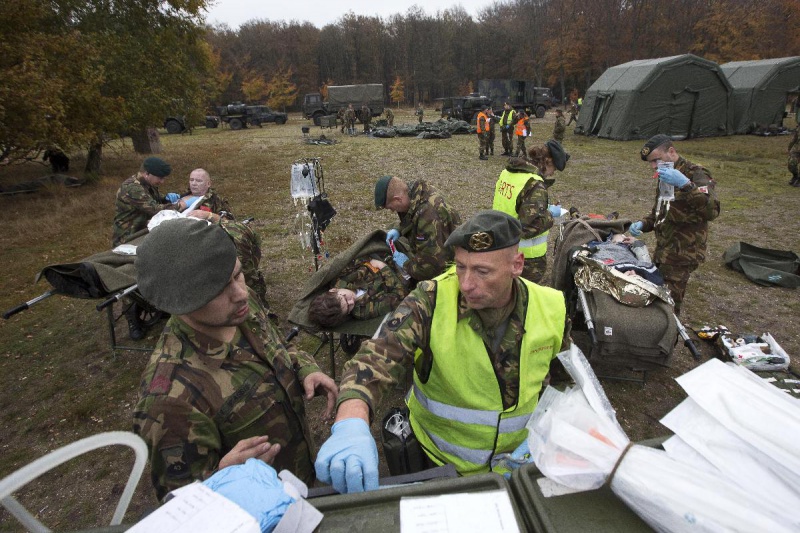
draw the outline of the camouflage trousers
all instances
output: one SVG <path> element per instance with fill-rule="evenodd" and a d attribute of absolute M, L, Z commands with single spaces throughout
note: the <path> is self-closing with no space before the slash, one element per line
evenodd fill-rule
<path fill-rule="evenodd" d="M 546 256 L 534 258 L 525 258 L 521 277 L 539 285 L 547 270 L 547 263 Z"/>
<path fill-rule="evenodd" d="M 487 144 L 488 152 L 489 154 L 494 155 L 495 133 L 495 132 L 491 130 L 488 134 Z"/>
<path fill-rule="evenodd" d="M 489 151 L 489 143 L 488 145 L 489 136 L 488 132 L 478 133 L 479 149 L 479 155 L 481 156 L 488 155 Z"/>
<path fill-rule="evenodd" d="M 503 149 L 506 154 L 511 154 L 513 150 L 513 128 L 509 127 L 501 130 L 501 138 Z"/>
<path fill-rule="evenodd" d="M 662 263 L 656 265 L 664 279 L 667 287 L 675 304 L 674 309 L 675 314 L 679 315 L 685 295 L 689 279 L 693 271 L 697 269 L 699 265 L 695 264 L 683 265 L 674 265 Z"/>
<path fill-rule="evenodd" d="M 788 169 L 792 175 L 796 179 L 800 179 L 800 153 L 793 153 L 789 154 L 788 161 Z"/>
<path fill-rule="evenodd" d="M 516 149 L 514 153 L 514 157 L 519 157 L 521 154 L 524 158 L 527 154 L 525 144 L 525 136 L 518 135 L 516 138 Z"/>

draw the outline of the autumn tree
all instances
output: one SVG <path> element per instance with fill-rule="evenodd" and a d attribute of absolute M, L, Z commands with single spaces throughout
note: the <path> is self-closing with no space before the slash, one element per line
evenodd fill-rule
<path fill-rule="evenodd" d="M 403 81 L 400 76 L 396 76 L 395 80 L 390 89 L 390 98 L 391 102 L 397 103 L 398 109 L 400 104 L 405 98 L 404 86 Z"/>
<path fill-rule="evenodd" d="M 273 76 L 268 84 L 269 96 L 267 102 L 269 106 L 285 110 L 286 106 L 292 105 L 296 101 L 298 93 L 297 87 L 292 81 L 292 69 L 288 67 L 283 69 L 279 69 Z"/>
<path fill-rule="evenodd" d="M 252 103 L 257 103 L 262 101 L 270 95 L 270 86 L 262 74 L 252 71 L 248 71 L 242 83 L 241 89 L 246 101 Z"/>

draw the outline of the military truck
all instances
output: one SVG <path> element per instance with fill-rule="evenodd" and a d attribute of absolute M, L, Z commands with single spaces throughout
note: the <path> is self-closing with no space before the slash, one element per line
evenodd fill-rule
<path fill-rule="evenodd" d="M 357 119 L 362 123 L 361 108 L 365 102 L 370 109 L 373 117 L 380 116 L 384 111 L 384 86 L 380 84 L 361 84 L 357 85 L 327 86 L 327 93 L 328 99 L 324 102 L 321 93 L 311 93 L 304 96 L 302 107 L 304 118 L 313 120 L 315 125 L 320 125 L 320 118 L 327 115 L 336 115 L 340 109 L 345 109 L 352 103 Z"/>
<path fill-rule="evenodd" d="M 228 124 L 232 130 L 239 130 L 251 126 L 256 126 L 261 127 L 262 124 L 273 122 L 280 125 L 287 122 L 288 114 L 275 111 L 265 105 L 248 105 L 238 102 L 222 106 L 218 106 L 216 110 L 221 121 Z"/>
<path fill-rule="evenodd" d="M 544 87 L 536 87 L 534 82 L 529 80 L 493 79 L 486 79 L 478 81 L 478 91 L 492 99 L 497 105 L 502 106 L 507 100 L 515 110 L 523 110 L 527 109 L 538 118 L 544 117 L 546 110 L 551 108 L 553 98 L 550 88 Z"/>
<path fill-rule="evenodd" d="M 462 120 L 471 123 L 475 121 L 478 114 L 484 105 L 492 107 L 493 103 L 489 97 L 475 93 L 461 97 L 449 97 L 438 99 L 441 103 L 441 117 L 449 117 Z"/>
<path fill-rule="evenodd" d="M 164 122 L 164 127 L 169 134 L 177 134 L 188 130 L 189 126 L 185 116 L 168 116 Z M 218 128 L 220 121 L 219 117 L 211 115 L 206 115 L 203 123 L 206 128 Z"/>

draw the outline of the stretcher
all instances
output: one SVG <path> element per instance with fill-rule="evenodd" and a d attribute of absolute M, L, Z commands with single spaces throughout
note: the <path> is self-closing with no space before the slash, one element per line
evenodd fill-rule
<path fill-rule="evenodd" d="M 569 316 L 577 330 L 584 323 L 591 343 L 586 353 L 590 362 L 600 362 L 615 366 L 624 366 L 641 374 L 641 379 L 632 380 L 645 384 L 647 371 L 671 365 L 674 348 L 679 335 L 695 358 L 699 358 L 699 354 L 674 312 L 674 304 L 666 287 L 639 276 L 630 276 L 604 262 L 591 258 L 595 248 L 589 245 L 594 241 L 604 241 L 612 234 L 624 234 L 632 221 L 621 219 L 595 219 L 586 216 L 569 220 L 562 225 L 554 248 L 553 287 L 564 292 Z M 631 379 L 618 376 L 603 376 L 615 379 Z"/>
<path fill-rule="evenodd" d="M 289 313 L 288 321 L 296 326 L 296 331 L 301 329 L 317 336 L 321 342 L 314 355 L 327 345 L 329 351 L 332 375 L 335 379 L 335 353 L 339 348 L 350 356 L 357 352 L 363 340 L 374 336 L 385 317 L 378 317 L 366 320 L 349 319 L 335 327 L 323 329 L 308 319 L 308 311 L 311 301 L 319 294 L 327 290 L 332 282 L 338 278 L 345 267 L 351 264 L 353 260 L 360 257 L 379 256 L 391 262 L 391 252 L 385 241 L 386 233 L 382 230 L 376 230 L 361 238 L 347 249 L 334 257 L 312 275 L 303 287 L 300 298 Z M 401 251 L 406 251 L 402 240 L 396 244 Z"/>
<path fill-rule="evenodd" d="M 14 315 L 51 296 L 61 295 L 82 299 L 99 299 L 103 301 L 96 306 L 97 312 L 106 311 L 111 351 L 115 354 L 117 350 L 151 351 L 151 349 L 117 344 L 115 329 L 115 323 L 124 316 L 128 306 L 138 304 L 140 322 L 146 328 L 153 326 L 164 316 L 163 312 L 155 308 L 144 299 L 136 289 L 136 274 L 134 266 L 135 255 L 124 250 L 133 250 L 145 237 L 147 230 L 143 230 L 122 248 L 123 252 L 108 250 L 90 256 L 76 262 L 47 265 L 35 277 L 36 282 L 43 278 L 51 285 L 52 289 L 3 313 L 3 318 L 7 319 Z M 122 300 L 122 309 L 119 315 L 115 316 L 113 304 Z"/>

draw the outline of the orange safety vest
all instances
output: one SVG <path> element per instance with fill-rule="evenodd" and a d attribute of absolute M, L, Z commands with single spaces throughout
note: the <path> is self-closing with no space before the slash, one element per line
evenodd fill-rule
<path fill-rule="evenodd" d="M 477 133 L 480 134 L 484 132 L 489 132 L 489 123 L 488 125 L 489 117 L 482 111 L 478 113 L 477 120 Z M 481 130 L 481 116 L 484 120 L 485 128 Z"/>
<path fill-rule="evenodd" d="M 526 123 L 527 118 L 523 118 L 519 120 L 518 121 L 515 128 L 515 134 L 518 136 L 526 136 L 531 132 L 526 132 L 525 121 Z"/>

